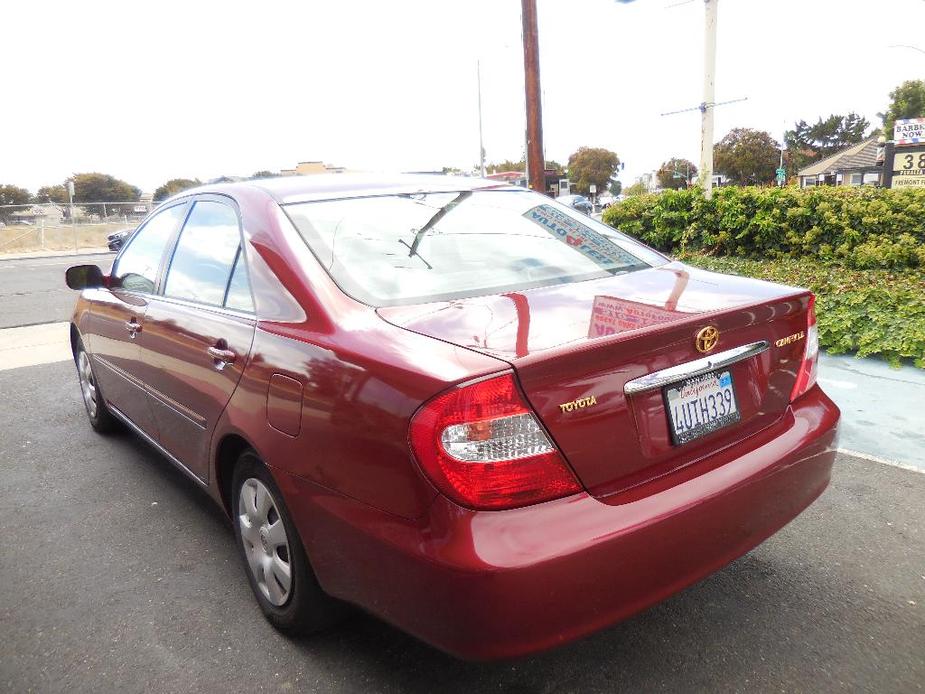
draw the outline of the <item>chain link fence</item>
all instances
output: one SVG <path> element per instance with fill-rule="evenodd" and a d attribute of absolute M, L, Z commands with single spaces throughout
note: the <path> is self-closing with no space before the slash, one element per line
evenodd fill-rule
<path fill-rule="evenodd" d="M 105 249 L 107 245 L 107 236 L 116 231 L 135 227 L 159 203 L 112 201 L 102 202 L 65 204 L 53 203 L 41 203 L 21 205 L 0 205 L 0 259 L 5 254 L 16 254 L 40 251 L 84 251 Z"/>

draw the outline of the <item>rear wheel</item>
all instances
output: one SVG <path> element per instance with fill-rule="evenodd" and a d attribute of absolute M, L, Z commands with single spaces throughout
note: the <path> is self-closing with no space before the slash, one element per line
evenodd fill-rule
<path fill-rule="evenodd" d="M 75 359 L 82 396 L 91 426 L 96 431 L 100 433 L 108 433 L 118 428 L 118 422 L 112 414 L 105 402 L 100 391 L 92 366 L 90 358 L 83 345 L 79 341 Z"/>
<path fill-rule="evenodd" d="M 327 627 L 339 618 L 343 610 L 342 604 L 325 594 L 317 581 L 279 490 L 266 468 L 253 451 L 246 451 L 239 458 L 234 474 L 232 511 L 236 538 L 253 592 L 265 616 L 274 627 L 290 635 L 309 634 Z"/>

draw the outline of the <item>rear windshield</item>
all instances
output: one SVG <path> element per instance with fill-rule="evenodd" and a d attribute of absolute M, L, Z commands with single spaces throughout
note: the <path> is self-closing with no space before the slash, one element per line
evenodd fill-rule
<path fill-rule="evenodd" d="M 526 190 L 425 193 L 382 196 L 289 204 L 285 208 L 302 237 L 342 290 L 360 301 L 376 307 L 447 300 L 606 277 L 666 263 L 666 258 L 608 227 L 547 198 Z"/>

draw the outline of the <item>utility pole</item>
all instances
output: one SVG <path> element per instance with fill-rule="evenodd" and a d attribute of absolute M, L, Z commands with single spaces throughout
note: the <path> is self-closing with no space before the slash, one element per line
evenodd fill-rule
<path fill-rule="evenodd" d="M 486 176 L 485 157 L 485 152 L 483 144 L 482 110 L 481 90 L 480 69 L 480 61 L 477 60 L 477 77 L 478 99 L 478 114 L 479 136 L 479 154 L 480 176 L 484 178 Z"/>
<path fill-rule="evenodd" d="M 543 150 L 542 127 L 542 118 L 540 96 L 539 57 L 536 0 L 522 0 L 522 15 L 527 129 L 526 136 L 528 186 L 532 189 L 545 194 L 545 160 Z"/>
<path fill-rule="evenodd" d="M 73 201 L 75 189 L 73 180 L 68 180 L 65 184 L 69 199 L 69 213 L 74 239 L 74 247 L 75 255 L 78 251 L 78 243 L 76 229 L 76 224 Z"/>
<path fill-rule="evenodd" d="M 715 89 L 716 38 L 717 24 L 717 8 L 718 0 L 705 0 L 704 45 L 704 67 L 703 100 L 700 106 L 702 116 L 700 182 L 703 189 L 705 198 L 709 200 L 712 196 L 714 127 Z"/>

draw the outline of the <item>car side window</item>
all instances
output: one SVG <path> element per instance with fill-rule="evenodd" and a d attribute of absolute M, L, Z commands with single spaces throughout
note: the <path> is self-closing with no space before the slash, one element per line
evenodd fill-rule
<path fill-rule="evenodd" d="M 225 300 L 225 308 L 251 313 L 255 311 L 249 283 L 249 277 L 243 250 L 239 248 L 229 284 Z"/>
<path fill-rule="evenodd" d="M 240 244 L 239 226 L 236 212 L 229 206 L 215 201 L 196 201 L 182 230 L 167 273 L 164 289 L 165 296 L 222 307 Z"/>
<path fill-rule="evenodd" d="M 129 243 L 114 265 L 112 276 L 115 286 L 128 290 L 153 294 L 158 270 L 166 247 L 171 237 L 181 221 L 186 209 L 186 204 L 178 204 L 158 212 L 130 237 Z"/>

